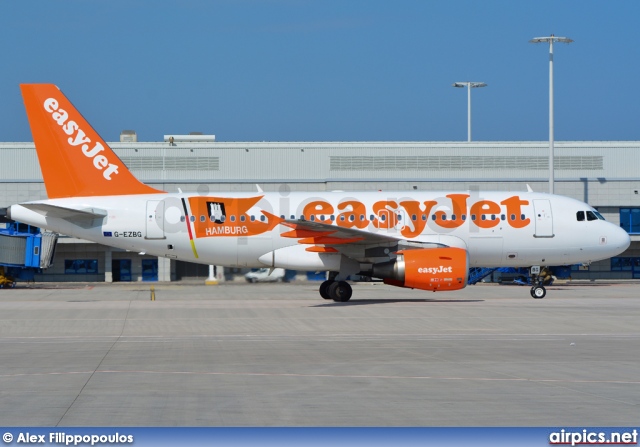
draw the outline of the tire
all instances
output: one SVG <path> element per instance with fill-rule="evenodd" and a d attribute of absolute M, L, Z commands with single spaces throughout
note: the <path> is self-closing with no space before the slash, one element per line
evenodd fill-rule
<path fill-rule="evenodd" d="M 546 295 L 546 289 L 542 286 L 537 286 L 532 289 L 532 294 L 533 298 L 537 299 L 541 299 L 545 297 Z"/>
<path fill-rule="evenodd" d="M 322 298 L 328 300 L 332 299 L 329 293 L 329 288 L 335 281 L 331 280 L 327 280 L 323 282 L 322 282 L 319 289 L 319 292 Z"/>
<path fill-rule="evenodd" d="M 336 302 L 348 302 L 352 295 L 352 288 L 347 282 L 343 281 L 338 281 L 330 285 L 328 291 L 332 299 Z"/>

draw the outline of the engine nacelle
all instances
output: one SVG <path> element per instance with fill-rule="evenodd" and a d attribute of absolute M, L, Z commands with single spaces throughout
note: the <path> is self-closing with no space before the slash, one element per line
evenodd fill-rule
<path fill-rule="evenodd" d="M 415 249 L 398 251 L 396 260 L 386 263 L 373 265 L 373 276 L 382 278 L 386 284 L 402 287 L 413 288 L 425 290 L 441 291 L 458 290 L 467 286 L 469 266 L 467 251 L 463 249 L 449 247 L 447 248 Z"/>

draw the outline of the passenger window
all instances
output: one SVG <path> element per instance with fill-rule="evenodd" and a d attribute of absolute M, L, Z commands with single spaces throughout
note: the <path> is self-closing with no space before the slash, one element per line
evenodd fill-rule
<path fill-rule="evenodd" d="M 466 221 L 467 216 L 463 214 L 461 217 L 462 221 Z"/>
<path fill-rule="evenodd" d="M 506 220 L 506 216 L 503 214 L 502 213 L 501 218 L 502 221 Z"/>
<path fill-rule="evenodd" d="M 290 218 L 291 220 L 295 220 L 295 215 L 291 215 Z"/>
<path fill-rule="evenodd" d="M 446 221 L 447 217 L 446 218 L 446 214 L 444 214 L 441 216 L 441 220 Z"/>
<path fill-rule="evenodd" d="M 363 221 L 365 220 L 365 216 L 364 215 L 360 215 L 360 220 Z"/>
<path fill-rule="evenodd" d="M 423 221 L 426 221 L 427 219 L 427 217 L 424 213 L 421 217 Z"/>
<path fill-rule="evenodd" d="M 436 220 L 436 216 L 434 213 L 432 216 L 432 220 L 435 221 Z"/>
<path fill-rule="evenodd" d="M 254 222 L 255 220 L 255 215 L 251 215 L 250 218 L 251 222 Z"/>
<path fill-rule="evenodd" d="M 265 215 L 261 215 L 260 217 L 260 221 L 263 222 L 267 219 L 266 218 Z"/>
<path fill-rule="evenodd" d="M 186 218 L 185 220 L 185 216 L 180 216 L 180 222 L 185 222 Z"/>
<path fill-rule="evenodd" d="M 350 214 L 349 219 L 351 222 L 355 221 L 355 217 L 354 215 L 351 215 Z"/>
<path fill-rule="evenodd" d="M 340 221 L 345 221 L 345 216 L 344 215 L 340 215 Z"/>
<path fill-rule="evenodd" d="M 591 221 L 598 220 L 598 219 L 595 214 L 591 211 L 586 211 L 586 213 L 587 221 Z"/>
<path fill-rule="evenodd" d="M 476 219 L 476 215 L 471 215 L 472 222 L 473 221 L 477 220 Z"/>
<path fill-rule="evenodd" d="M 521 214 L 521 220 L 524 221 L 525 219 L 525 214 Z"/>
<path fill-rule="evenodd" d="M 454 214 L 452 214 L 451 219 L 453 221 L 457 220 L 456 219 L 456 215 Z"/>
<path fill-rule="evenodd" d="M 235 215 L 231 215 L 233 216 L 230 216 L 230 220 L 231 222 L 235 222 Z"/>
<path fill-rule="evenodd" d="M 510 220 L 513 221 L 517 220 L 516 219 L 516 218 L 515 214 L 511 214 L 510 216 Z"/>
<path fill-rule="evenodd" d="M 417 220 L 417 217 L 414 213 L 412 216 L 412 220 L 415 221 Z"/>
<path fill-rule="evenodd" d="M 398 214 L 397 216 L 397 220 L 400 221 L 402 220 L 402 215 Z"/>
<path fill-rule="evenodd" d="M 584 211 L 578 211 L 577 214 L 577 221 L 583 221 L 585 220 L 585 216 Z"/>
<path fill-rule="evenodd" d="M 203 215 L 201 215 L 200 220 L 201 222 L 205 222 L 206 221 L 206 217 Z"/>
<path fill-rule="evenodd" d="M 481 220 L 484 220 L 482 221 L 486 220 L 486 215 L 481 215 Z"/>
<path fill-rule="evenodd" d="M 196 218 L 195 220 L 195 216 L 191 215 L 193 216 L 190 216 L 190 220 L 191 222 L 195 222 Z"/>

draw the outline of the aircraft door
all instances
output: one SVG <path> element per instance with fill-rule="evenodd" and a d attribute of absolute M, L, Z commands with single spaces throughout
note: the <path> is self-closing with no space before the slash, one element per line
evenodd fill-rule
<path fill-rule="evenodd" d="M 398 231 L 402 231 L 407 224 L 406 220 L 407 218 L 406 214 L 404 210 L 399 210 L 397 211 L 396 212 L 396 222 L 395 229 Z"/>
<path fill-rule="evenodd" d="M 392 211 L 385 208 L 378 211 L 376 216 L 378 220 L 378 228 L 383 229 L 388 229 L 394 227 L 393 220 L 394 220 Z"/>
<path fill-rule="evenodd" d="M 162 201 L 152 200 L 154 201 L 147 201 L 145 218 L 146 222 L 146 230 L 145 239 L 165 239 L 164 230 L 164 202 Z"/>
<path fill-rule="evenodd" d="M 535 237 L 553 237 L 553 222 L 550 201 L 546 199 L 539 199 L 537 200 L 533 200 L 535 225 Z"/>

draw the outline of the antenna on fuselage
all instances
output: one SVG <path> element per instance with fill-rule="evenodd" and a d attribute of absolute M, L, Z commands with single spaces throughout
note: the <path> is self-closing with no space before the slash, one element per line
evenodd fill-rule
<path fill-rule="evenodd" d="M 532 193 L 530 192 L 534 192 L 532 188 L 531 188 L 529 184 L 525 185 L 527 186 L 527 192 Z"/>

